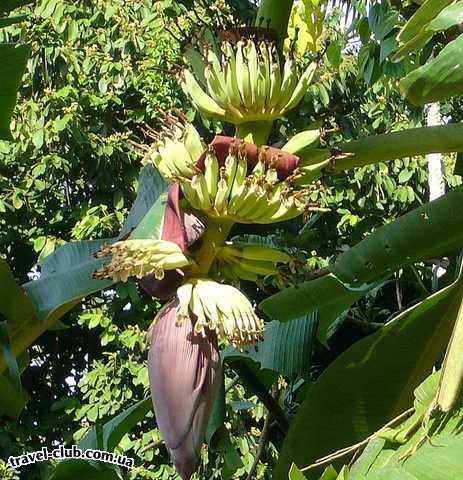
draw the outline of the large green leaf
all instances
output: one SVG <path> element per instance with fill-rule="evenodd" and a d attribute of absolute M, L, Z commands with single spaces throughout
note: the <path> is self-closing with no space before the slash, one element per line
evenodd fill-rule
<path fill-rule="evenodd" d="M 430 374 L 434 363 L 445 347 L 450 336 L 457 313 L 463 287 L 460 273 L 458 280 L 420 303 L 402 313 L 376 333 L 359 341 L 338 357 L 323 373 L 308 391 L 306 398 L 292 424 L 283 446 L 274 476 L 275 480 L 286 479 L 292 461 L 301 468 L 310 464 L 320 457 L 357 442 L 365 438 L 412 405 L 414 388 Z M 318 478 L 319 472 L 313 472 L 309 478 Z"/>
<path fill-rule="evenodd" d="M 356 286 L 381 278 L 395 271 L 401 266 L 424 259 L 440 256 L 463 246 L 463 211 L 461 207 L 463 203 L 463 186 L 448 192 L 445 196 L 424 205 L 404 215 L 393 222 L 383 226 L 374 232 L 366 239 L 339 256 L 335 263 L 331 267 L 331 271 L 342 281 L 349 285 Z"/>
<path fill-rule="evenodd" d="M 25 331 L 27 336 L 32 324 L 37 323 L 36 313 L 30 299 L 22 288 L 17 284 L 11 271 L 6 261 L 0 258 L 0 284 L 2 287 L 0 291 L 0 314 L 7 319 L 9 341 L 12 353 L 17 356 L 25 350 L 21 336 L 21 332 Z M 4 371 L 6 367 L 6 360 L 4 356 L 0 354 L 0 373 Z"/>
<path fill-rule="evenodd" d="M 85 296 L 107 287 L 113 283 L 109 280 L 95 280 L 92 276 L 94 271 L 108 260 L 98 259 L 93 256 L 98 249 L 105 244 L 114 242 L 116 239 L 104 239 L 70 243 L 59 248 L 56 252 L 45 259 L 39 279 L 27 283 L 23 286 L 36 308 L 37 314 L 40 320 L 45 321 L 52 317 L 56 320 L 65 313 L 73 307 L 77 301 Z"/>
<path fill-rule="evenodd" d="M 286 323 L 282 323 L 278 321 L 273 321 L 266 325 L 264 339 L 255 346 L 246 351 L 240 351 L 231 347 L 226 348 L 222 353 L 222 359 L 231 361 L 235 358 L 245 358 L 250 359 L 260 365 L 262 369 L 268 369 L 287 376 L 298 375 L 307 376 L 309 372 L 313 341 L 317 330 L 318 320 L 318 312 L 315 311 L 310 314 Z"/>
<path fill-rule="evenodd" d="M 461 431 L 461 415 L 457 412 L 451 413 L 444 418 L 438 415 L 432 416 L 426 429 L 421 425 L 420 419 L 433 402 L 439 380 L 440 372 L 436 372 L 425 380 L 415 391 L 415 413 L 412 419 L 417 415 L 416 429 L 411 431 L 404 443 L 395 443 L 378 437 L 371 440 L 362 454 L 352 467 L 349 478 L 351 480 L 400 480 L 404 479 L 417 480 L 448 480 L 459 479 L 463 470 L 463 457 L 461 453 L 463 446 L 463 435 Z M 406 430 L 410 423 L 410 418 L 394 428 L 394 431 Z"/>
<path fill-rule="evenodd" d="M 155 203 L 162 193 L 167 192 L 168 186 L 161 176 L 157 169 L 150 165 L 147 165 L 141 170 L 139 180 L 139 187 L 135 201 L 120 233 L 120 237 L 123 237 L 132 231 L 142 220 Z"/>
<path fill-rule="evenodd" d="M 451 42 L 440 52 L 438 56 L 421 67 L 408 74 L 400 83 L 400 88 L 404 96 L 412 103 L 418 106 L 438 101 L 449 98 L 455 95 L 459 95 L 463 94 L 463 67 L 461 63 L 461 59 L 463 54 L 463 35 L 460 36 Z"/>
<path fill-rule="evenodd" d="M 30 300 L 22 288 L 17 284 L 11 271 L 6 261 L 0 258 L 0 301 L 0 316 L 6 319 L 3 323 L 3 342 L 0 342 L 0 411 L 12 418 L 17 418 L 29 399 L 28 394 L 20 384 L 20 374 L 26 367 L 28 363 L 28 356 L 23 354 L 18 359 L 14 358 L 24 351 L 21 337 L 17 335 L 23 328 L 27 328 L 36 321 L 35 311 Z M 9 371 L 5 371 L 8 367 Z"/>
<path fill-rule="evenodd" d="M 15 381 L 13 380 L 8 372 L 5 372 L 0 375 L 0 413 L 4 414 L 11 418 L 17 418 L 20 414 L 27 403 L 29 399 L 28 393 L 22 388 L 18 391 Z"/>
<path fill-rule="evenodd" d="M 402 60 L 409 54 L 417 51 L 425 46 L 433 37 L 435 33 L 446 30 L 456 25 L 459 25 L 463 20 L 463 4 L 460 2 L 455 3 L 437 0 L 433 0 L 433 4 L 431 9 L 428 1 L 411 17 L 398 36 L 398 40 L 404 44 L 393 55 L 393 60 L 397 62 Z"/>
<path fill-rule="evenodd" d="M 436 17 L 429 23 L 428 28 L 434 32 L 444 31 L 452 27 L 463 23 L 463 2 L 459 1 L 458 2 L 448 6 L 440 12 L 438 16 Z"/>
<path fill-rule="evenodd" d="M 336 146 L 342 154 L 353 154 L 351 155 L 342 155 L 334 160 L 334 166 L 329 167 L 335 172 L 339 172 L 356 167 L 410 157 L 426 155 L 432 153 L 447 153 L 463 151 L 463 123 L 457 123 L 444 125 L 409 129 L 377 135 L 373 135 Z"/>
<path fill-rule="evenodd" d="M 4 44 L 0 44 L 0 139 L 11 140 L 10 125 L 11 117 L 16 101 L 19 83 L 23 74 L 30 51 L 29 47 L 24 45 Z"/>
<path fill-rule="evenodd" d="M 455 0 L 426 0 L 423 4 L 407 22 L 400 32 L 397 38 L 400 42 L 408 42 L 421 33 L 434 18 L 446 7 Z"/>
<path fill-rule="evenodd" d="M 10 372 L 5 372 L 0 375 L 0 412 L 11 418 L 16 418 L 19 416 L 29 399 L 29 395 L 22 386 L 18 389 L 16 382 L 11 376 Z M 26 354 L 22 354 L 18 359 L 19 372 L 21 372 L 29 365 L 29 356 Z"/>
<path fill-rule="evenodd" d="M 261 302 L 260 307 L 270 318 L 285 322 L 318 311 L 319 319 L 320 340 L 324 341 L 326 337 L 326 331 L 333 322 L 356 301 L 377 285 L 375 284 L 365 285 L 361 288 L 350 288 L 342 284 L 334 275 L 330 274 L 314 280 L 301 283 L 295 287 L 285 289 Z"/>
<path fill-rule="evenodd" d="M 111 243 L 129 234 L 131 238 L 146 238 L 154 234 L 160 237 L 166 200 L 162 194 L 165 190 L 166 184 L 155 170 L 150 166 L 143 169 L 140 176 L 140 182 L 139 193 L 120 235 L 116 239 L 94 240 L 72 243 L 62 246 L 44 260 L 42 265 L 40 279 L 26 283 L 24 287 L 34 304 L 40 319 L 55 321 L 76 304 L 77 301 L 85 296 L 108 287 L 114 283 L 109 280 L 95 280 L 92 275 L 95 270 L 107 261 L 107 259 L 95 259 L 94 254 L 102 245 Z"/>
<path fill-rule="evenodd" d="M 0 311 L 10 320 L 9 329 L 11 345 L 15 355 L 20 354 L 63 315 L 76 305 L 83 297 L 113 285 L 111 281 L 97 280 L 93 279 L 93 272 L 107 260 L 94 258 L 94 254 L 104 243 L 111 243 L 118 239 L 108 239 L 104 240 L 91 240 L 66 244 L 47 257 L 42 264 L 39 279 L 27 283 L 23 286 L 28 295 L 18 286 L 10 288 L 14 295 L 5 290 L 4 312 Z M 159 224 L 163 217 L 157 210 L 164 210 L 166 201 L 163 194 L 167 186 L 152 167 L 145 167 L 140 174 L 139 193 L 119 238 L 131 233 L 140 238 L 139 228 L 133 228 L 139 223 L 145 232 L 160 232 Z M 1 269 L 6 265 L 0 262 L 0 280 L 2 273 L 7 277 L 12 286 L 15 280 Z M 0 373 L 5 369 L 5 358 L 0 354 Z"/>

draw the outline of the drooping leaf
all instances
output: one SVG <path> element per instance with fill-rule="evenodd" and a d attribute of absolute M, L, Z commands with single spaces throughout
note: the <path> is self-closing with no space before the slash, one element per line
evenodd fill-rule
<path fill-rule="evenodd" d="M 463 22 L 463 4 L 459 1 L 444 8 L 429 24 L 428 28 L 434 32 L 444 31 L 450 28 Z"/>
<path fill-rule="evenodd" d="M 108 287 L 114 282 L 107 280 L 94 280 L 93 272 L 106 261 L 102 259 L 96 259 L 93 254 L 104 244 L 113 242 L 118 239 L 106 239 L 69 243 L 59 248 L 52 254 L 46 257 L 41 266 L 40 277 L 23 285 L 24 290 L 18 286 L 14 287 L 14 280 L 4 261 L 0 261 L 0 279 L 11 285 L 10 290 L 3 290 L 5 298 L 0 310 L 10 321 L 9 330 L 12 348 L 15 355 L 22 352 L 61 317 L 72 308 L 85 296 Z M 156 209 L 163 209 L 165 204 L 161 200 L 156 205 L 156 200 L 166 187 L 161 178 L 152 167 L 145 167 L 140 175 L 139 193 L 119 238 L 123 238 L 131 232 L 138 234 L 135 226 L 146 216 L 141 228 L 154 232 L 160 232 L 159 224 L 163 218 Z M 0 354 L 0 372 L 4 371 L 5 363 L 4 356 Z"/>
<path fill-rule="evenodd" d="M 165 189 L 165 184 L 157 172 L 149 166 L 143 169 L 140 176 L 139 193 L 119 237 L 114 239 L 92 240 L 67 244 L 59 248 L 45 259 L 42 265 L 40 279 L 25 283 L 24 287 L 34 304 L 40 319 L 48 319 L 53 315 L 49 323 L 57 319 L 69 310 L 83 297 L 108 287 L 114 282 L 107 280 L 97 280 L 93 278 L 93 272 L 108 260 L 95 258 L 94 254 L 102 245 L 111 243 L 131 233 L 131 238 L 153 238 L 161 233 L 165 202 L 162 195 Z"/>
<path fill-rule="evenodd" d="M 19 416 L 29 399 L 29 395 L 21 385 L 19 391 L 15 382 L 12 378 L 9 372 L 3 372 L 0 376 L 0 412 L 11 418 L 16 418 Z M 19 372 L 22 373 L 29 363 L 29 357 L 26 353 L 21 355 L 17 360 L 19 368 Z"/>
<path fill-rule="evenodd" d="M 311 464 L 318 458 L 366 438 L 390 420 L 412 406 L 414 389 L 430 373 L 435 361 L 442 352 L 449 339 L 459 304 L 454 298 L 462 294 L 462 273 L 454 283 L 400 314 L 379 331 L 361 340 L 344 352 L 326 369 L 309 390 L 303 404 L 297 414 L 286 437 L 274 475 L 275 480 L 285 480 L 292 461 L 301 467 Z M 317 472 L 311 470 L 307 478 L 317 478 Z"/>
<path fill-rule="evenodd" d="M 23 289 L 17 284 L 11 271 L 6 261 L 0 258 L 0 284 L 2 287 L 0 291 L 0 314 L 7 319 L 8 329 L 8 335 L 12 353 L 16 356 L 23 352 L 28 345 L 27 341 L 21 337 L 21 332 L 25 331 L 28 336 L 32 324 L 37 323 L 36 313 L 30 300 Z M 6 367 L 6 360 L 4 355 L 0 355 L 0 373 L 4 371 Z"/>
<path fill-rule="evenodd" d="M 440 256 L 463 246 L 463 212 L 461 208 L 463 200 L 463 187 L 458 187 L 437 200 L 428 203 L 406 214 L 389 224 L 382 226 L 365 239 L 339 256 L 335 263 L 331 266 L 331 270 L 341 281 L 353 286 L 358 286 L 389 275 L 403 265 L 408 264 L 424 259 Z"/>
<path fill-rule="evenodd" d="M 7 140 L 11 140 L 10 125 L 11 117 L 16 101 L 18 87 L 26 65 L 30 50 L 28 46 L 23 45 L 5 44 L 0 44 L 0 139 Z"/>
<path fill-rule="evenodd" d="M 398 40 L 403 43 L 412 40 L 415 36 L 420 34 L 423 29 L 446 7 L 454 1 L 452 0 L 426 0 L 423 4 L 407 22 L 398 35 Z"/>
<path fill-rule="evenodd" d="M 0 18 L 0 28 L 12 25 L 24 21 L 27 17 L 27 15 L 19 15 L 15 16 Z"/>
<path fill-rule="evenodd" d="M 93 256 L 97 250 L 105 244 L 115 242 L 114 238 L 104 240 L 91 240 L 66 244 L 58 249 L 44 260 L 40 278 L 25 284 L 24 288 L 35 306 L 39 318 L 44 321 L 52 316 L 57 317 L 61 316 L 72 308 L 78 300 L 85 296 L 110 286 L 113 282 L 109 280 L 99 280 L 93 279 L 93 272 L 105 263 L 105 259 L 98 259 Z"/>
<path fill-rule="evenodd" d="M 29 396 L 26 391 L 22 388 L 18 391 L 14 381 L 8 372 L 4 372 L 3 374 L 0 374 L 0 412 L 11 418 L 17 418 L 20 414 L 29 400 Z"/>
<path fill-rule="evenodd" d="M 0 350 L 6 362 L 8 368 L 8 372 L 15 388 L 19 391 L 21 389 L 21 385 L 19 368 L 17 360 L 12 350 L 11 345 L 8 329 L 8 323 L 5 319 L 4 321 L 0 321 Z"/>
<path fill-rule="evenodd" d="M 456 95 L 463 95 L 463 67 L 460 61 L 463 54 L 463 35 L 460 36 L 451 42 L 439 53 L 437 57 L 408 74 L 400 83 L 400 88 L 405 98 L 413 104 L 418 106 L 446 99 Z"/>

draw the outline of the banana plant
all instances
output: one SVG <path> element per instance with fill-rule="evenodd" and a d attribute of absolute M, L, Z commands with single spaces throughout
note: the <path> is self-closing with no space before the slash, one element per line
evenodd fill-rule
<path fill-rule="evenodd" d="M 281 47 L 292 5 L 292 1 L 266 0 L 261 3 L 254 27 L 237 28 L 223 32 L 209 32 L 203 43 L 185 49 L 185 67 L 180 76 L 181 85 L 192 104 L 201 114 L 235 126 L 235 136 L 217 135 L 209 145 L 181 112 L 164 114 L 162 132 L 151 132 L 154 142 L 140 147 L 144 155 L 144 176 L 156 169 L 164 179 L 157 181 L 156 194 L 134 206 L 126 227 L 118 238 L 64 246 L 44 261 L 40 279 L 24 285 L 40 317 L 48 327 L 84 296 L 119 282 L 134 280 L 153 297 L 165 302 L 148 333 L 149 344 L 148 363 L 152 396 L 157 422 L 173 462 L 183 480 L 188 480 L 197 468 L 200 450 L 220 383 L 221 369 L 219 351 L 224 345 L 244 349 L 265 339 L 266 323 L 240 288 L 240 280 L 260 282 L 262 278 L 276 276 L 281 266 L 294 261 L 286 251 L 267 246 L 244 246 L 233 242 L 229 235 L 234 224 L 271 224 L 326 211 L 325 207 L 311 200 L 324 177 L 357 166 L 434 152 L 463 152 L 463 126 L 459 124 L 410 130 L 362 139 L 328 148 L 321 144 L 321 131 L 314 129 L 298 133 L 280 148 L 266 144 L 274 122 L 298 106 L 311 83 L 317 81 L 317 63 L 301 68 L 302 61 L 291 49 L 284 55 Z M 335 268 L 329 278 L 348 299 L 359 298 L 367 289 L 339 278 Z M 20 354 L 36 336 L 25 342 L 17 342 L 16 354 Z M 63 279 L 72 279 L 72 291 L 67 291 Z M 5 359 L 0 358 L 0 369 L 6 365 Z M 463 246 L 458 237 L 454 246 Z"/>

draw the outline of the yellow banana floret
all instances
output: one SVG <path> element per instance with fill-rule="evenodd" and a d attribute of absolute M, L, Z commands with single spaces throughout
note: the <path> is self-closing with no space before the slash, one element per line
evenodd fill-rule
<path fill-rule="evenodd" d="M 271 161 L 267 163 L 259 160 L 252 170 L 248 172 L 248 161 L 245 150 L 232 144 L 224 165 L 220 167 L 213 148 L 208 149 L 204 163 L 204 171 L 196 173 L 192 178 L 178 178 L 185 197 L 193 209 L 201 210 L 214 217 L 218 217 L 240 223 L 252 223 L 265 224 L 278 222 L 297 217 L 306 210 L 308 200 L 311 192 L 309 188 L 299 188 L 295 180 L 303 174 L 296 172 L 284 180 L 280 181 Z"/>
<path fill-rule="evenodd" d="M 119 241 L 113 244 L 102 247 L 95 255 L 97 258 L 106 257 L 111 257 L 111 262 L 107 265 L 102 267 L 95 271 L 94 278 L 99 279 L 111 279 L 117 282 L 118 281 L 126 282 L 129 277 L 134 277 L 141 278 L 148 275 L 153 275 L 158 279 L 163 279 L 165 270 L 171 270 L 187 266 L 192 262 L 183 254 L 180 247 L 175 243 L 162 240 L 152 240 L 144 239 L 142 240 L 129 240 Z"/>
<path fill-rule="evenodd" d="M 261 339 L 264 331 L 264 322 L 256 315 L 250 302 L 242 292 L 234 287 L 218 283 L 208 279 L 198 278 L 191 279 L 177 290 L 179 302 L 178 315 L 178 322 L 189 321 L 192 313 L 196 318 L 195 329 L 198 333 L 205 334 L 206 329 L 216 332 L 219 338 L 237 346 L 254 343 Z"/>
<path fill-rule="evenodd" d="M 153 164 L 165 179 L 173 181 L 178 177 L 192 178 L 196 170 L 196 163 L 204 151 L 205 147 L 199 134 L 192 124 L 182 117 L 178 118 L 172 115 L 164 115 L 165 125 L 162 133 L 152 132 L 148 132 L 156 140 L 151 146 L 146 149 L 146 153 L 143 162 L 145 164 Z"/>

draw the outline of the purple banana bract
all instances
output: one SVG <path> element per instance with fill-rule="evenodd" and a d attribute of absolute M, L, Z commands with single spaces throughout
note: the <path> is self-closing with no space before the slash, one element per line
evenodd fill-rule
<path fill-rule="evenodd" d="M 209 331 L 205 337 L 194 331 L 194 320 L 185 319 L 181 324 L 177 324 L 177 313 L 178 301 L 174 300 L 163 307 L 157 316 L 149 332 L 150 347 L 148 357 L 148 363 L 151 392 L 158 426 L 176 468 L 183 480 L 189 480 L 198 463 L 198 456 L 204 437 L 220 380 L 221 365 L 216 335 Z"/>

